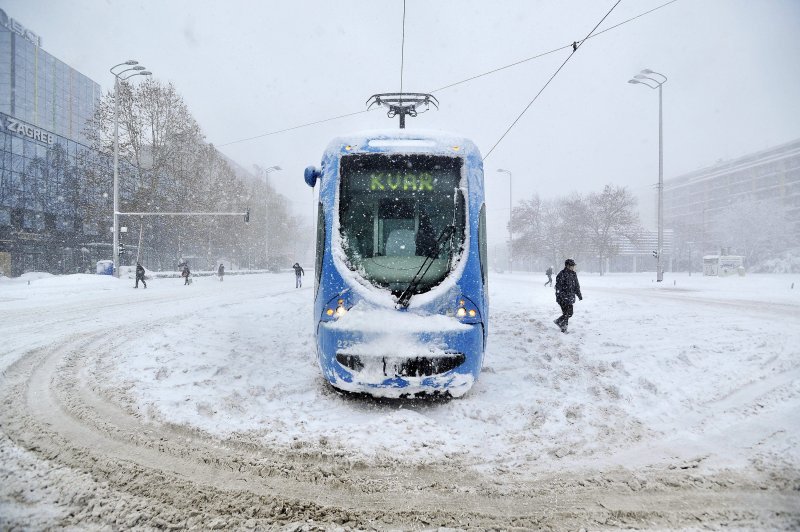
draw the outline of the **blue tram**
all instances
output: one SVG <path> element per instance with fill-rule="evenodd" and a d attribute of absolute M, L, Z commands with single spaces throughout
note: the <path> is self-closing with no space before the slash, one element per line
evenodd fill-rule
<path fill-rule="evenodd" d="M 471 140 L 442 133 L 396 129 L 335 138 L 324 153 L 321 169 L 306 168 L 305 180 L 312 188 L 319 180 L 318 228 L 316 249 L 314 322 L 318 362 L 326 380 L 337 389 L 385 397 L 410 397 L 424 395 L 461 396 L 472 387 L 481 370 L 488 329 L 488 271 L 482 158 Z"/>

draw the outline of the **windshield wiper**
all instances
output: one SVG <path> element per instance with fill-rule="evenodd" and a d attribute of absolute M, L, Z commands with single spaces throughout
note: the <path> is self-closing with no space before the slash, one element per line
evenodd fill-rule
<path fill-rule="evenodd" d="M 419 284 L 427 273 L 434 261 L 438 256 L 442 246 L 453 234 L 455 230 L 455 225 L 448 225 L 442 231 L 435 244 L 425 257 L 425 259 L 405 290 L 401 294 L 398 299 L 397 305 L 408 308 L 411 298 L 417 290 Z"/>

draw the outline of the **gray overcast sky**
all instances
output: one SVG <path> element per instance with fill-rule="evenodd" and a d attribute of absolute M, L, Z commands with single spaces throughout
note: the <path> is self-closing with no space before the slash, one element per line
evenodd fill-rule
<path fill-rule="evenodd" d="M 658 92 L 626 81 L 643 68 L 651 68 L 670 77 L 663 89 L 665 179 L 724 160 L 800 138 L 800 2 L 796 0 L 681 0 L 587 41 L 485 162 L 491 236 L 496 244 L 504 241 L 508 209 L 508 179 L 498 168 L 512 170 L 514 202 L 537 193 L 547 199 L 574 191 L 599 191 L 607 183 L 627 186 L 640 197 L 644 223 L 651 226 L 658 169 Z M 41 38 L 44 49 L 101 84 L 105 91 L 114 87 L 108 68 L 130 58 L 137 59 L 162 80 L 174 82 L 210 140 L 216 145 L 364 109 L 364 103 L 372 93 L 399 91 L 403 0 L 284 1 L 0 0 L 0 7 Z M 615 0 L 527 1 L 448 1 L 407 0 L 404 90 L 424 93 L 584 38 L 611 7 Z M 485 155 L 571 51 L 566 50 L 436 93 L 442 107 L 410 120 L 409 127 L 447 130 L 473 139 Z M 397 125 L 378 111 L 222 147 L 222 151 L 245 167 L 280 165 L 284 171 L 270 174 L 273 184 L 293 201 L 296 212 L 311 217 L 311 192 L 302 182 L 303 167 L 318 162 L 331 136 Z M 668 0 L 622 0 L 599 30 L 663 4 Z"/>

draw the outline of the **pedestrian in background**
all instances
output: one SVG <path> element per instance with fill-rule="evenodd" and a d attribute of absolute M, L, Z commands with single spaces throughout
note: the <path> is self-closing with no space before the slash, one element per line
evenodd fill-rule
<path fill-rule="evenodd" d="M 141 264 L 137 262 L 135 277 L 135 288 L 137 288 L 140 280 L 146 290 L 147 286 L 145 280 L 145 270 Z"/>
<path fill-rule="evenodd" d="M 225 269 L 223 264 L 220 264 L 218 270 L 219 281 L 222 282 L 224 277 Z"/>
<path fill-rule="evenodd" d="M 551 287 L 553 285 L 552 274 L 553 276 L 553 271 L 552 266 L 549 266 L 546 271 L 545 273 L 548 278 L 548 281 L 544 283 L 544 286 L 548 286 L 548 283 Z"/>
<path fill-rule="evenodd" d="M 567 259 L 563 270 L 557 275 L 556 279 L 555 290 L 556 300 L 562 311 L 562 315 L 553 322 L 560 327 L 561 332 L 567 333 L 568 322 L 573 313 L 573 307 L 576 295 L 579 300 L 583 300 L 577 275 L 575 272 L 576 262 L 572 259 Z"/>
<path fill-rule="evenodd" d="M 189 264 L 184 264 L 184 266 L 181 274 L 184 278 L 185 280 L 184 285 L 189 285 L 190 283 L 190 271 L 188 265 Z"/>
<path fill-rule="evenodd" d="M 296 262 L 293 266 L 294 272 L 295 270 L 296 280 L 296 288 L 302 287 L 302 281 L 301 276 L 304 275 L 304 271 L 302 267 Z"/>

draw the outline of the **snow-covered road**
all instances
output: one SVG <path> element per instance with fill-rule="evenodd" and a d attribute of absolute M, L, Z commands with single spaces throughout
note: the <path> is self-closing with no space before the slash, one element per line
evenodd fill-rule
<path fill-rule="evenodd" d="M 374 401 L 342 396 L 324 385 L 313 355 L 310 287 L 295 290 L 293 275 L 289 273 L 198 278 L 188 287 L 179 279 L 153 279 L 145 290 L 103 275 L 0 280 L 0 401 L 0 526 L 101 526 L 264 527 L 300 523 L 313 527 L 339 524 L 349 528 L 521 527 L 590 528 L 625 525 L 659 528 L 696 526 L 787 527 L 800 525 L 800 290 L 791 288 L 793 276 L 754 276 L 721 279 L 681 275 L 656 285 L 648 275 L 580 276 L 585 301 L 578 303 L 568 336 L 551 324 L 557 314 L 552 289 L 543 287 L 544 276 L 494 275 L 491 279 L 491 330 L 484 371 L 471 393 L 453 401 Z"/>

